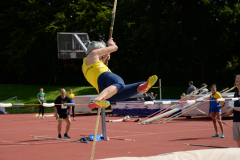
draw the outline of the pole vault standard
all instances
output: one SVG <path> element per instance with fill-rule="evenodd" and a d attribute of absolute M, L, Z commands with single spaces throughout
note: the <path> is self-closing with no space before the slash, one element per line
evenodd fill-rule
<path fill-rule="evenodd" d="M 161 79 L 159 79 L 159 90 L 160 96 L 160 100 L 162 100 L 162 92 Z"/>

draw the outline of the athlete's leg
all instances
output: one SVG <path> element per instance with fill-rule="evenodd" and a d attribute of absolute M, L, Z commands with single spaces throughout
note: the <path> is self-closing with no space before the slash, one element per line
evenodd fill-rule
<path fill-rule="evenodd" d="M 39 104 L 39 117 L 42 111 L 42 106 L 43 105 Z"/>
<path fill-rule="evenodd" d="M 216 117 L 219 121 L 220 120 L 219 122 L 218 120 L 218 122 L 220 126 L 220 128 L 222 132 L 223 135 L 224 131 L 222 123 L 220 121 L 221 121 L 221 115 L 220 116 L 221 112 L 216 112 Z"/>
<path fill-rule="evenodd" d="M 44 108 L 45 108 L 42 104 L 42 117 L 44 117 Z"/>
<path fill-rule="evenodd" d="M 66 128 L 66 132 L 64 133 L 67 133 L 67 135 L 70 128 L 71 123 L 70 116 L 70 114 L 66 119 L 67 124 Z"/>
<path fill-rule="evenodd" d="M 62 120 L 58 120 L 58 134 L 61 134 L 62 122 Z"/>
<path fill-rule="evenodd" d="M 110 104 L 105 101 L 106 102 L 98 102 L 100 101 L 98 100 L 107 99 L 111 101 L 117 101 L 126 99 L 132 96 L 137 94 L 139 92 L 144 92 L 148 90 L 156 81 L 157 80 L 157 76 L 151 76 L 146 83 L 142 82 L 141 82 L 130 85 L 128 85 L 126 91 L 125 90 L 125 84 L 122 78 L 119 76 L 113 73 L 109 72 L 105 72 L 100 75 L 98 79 L 98 85 L 100 94 L 99 95 L 96 99 L 98 101 L 94 101 L 90 104 L 87 106 L 91 109 L 100 105 L 100 103 L 102 103 L 103 106 L 108 107 Z M 122 93 L 120 92 L 125 91 Z M 114 98 L 111 97 L 115 96 L 114 97 Z"/>
<path fill-rule="evenodd" d="M 99 100 L 104 99 L 102 98 L 107 99 L 111 97 L 117 93 L 118 91 L 117 87 L 112 85 L 106 88 L 102 91 L 101 92 L 97 98 L 95 99 Z"/>
<path fill-rule="evenodd" d="M 138 82 L 133 84 L 125 85 L 125 87 L 123 91 L 112 96 L 111 98 L 107 99 L 108 100 L 111 102 L 114 102 L 123 100 L 128 99 L 128 98 L 138 94 L 139 92 L 138 93 L 137 89 L 139 86 L 140 85 L 144 83 L 144 81 L 140 82 Z"/>
<path fill-rule="evenodd" d="M 121 77 L 113 73 L 109 72 L 106 72 L 99 76 L 98 81 L 99 90 L 100 94 L 97 98 L 98 99 L 102 99 L 103 97 L 108 100 L 112 102 L 123 100 L 135 95 L 138 94 L 139 90 L 144 91 L 144 90 L 147 91 L 151 85 L 152 86 L 156 81 L 157 77 L 155 76 L 151 76 L 147 82 L 144 82 L 144 81 L 128 85 L 126 85 Z"/>
<path fill-rule="evenodd" d="M 110 104 L 108 101 L 102 99 L 108 99 L 117 93 L 121 92 L 125 88 L 125 84 L 122 78 L 119 76 L 111 72 L 103 72 L 98 78 L 98 88 L 100 93 L 98 97 L 94 100 L 88 104 L 88 108 L 92 109 L 96 107 L 103 107 L 105 108 L 111 105 Z"/>
<path fill-rule="evenodd" d="M 73 119 L 75 117 L 75 113 L 74 110 L 75 106 L 72 106 L 72 111 Z"/>
<path fill-rule="evenodd" d="M 238 147 L 239 149 L 240 147 L 240 140 L 236 140 Z"/>
<path fill-rule="evenodd" d="M 216 133 L 218 133 L 218 128 L 217 127 L 216 120 L 212 118 L 213 123 Z M 215 112 L 211 112 L 211 116 L 215 118 L 216 118 L 216 113 Z"/>
<path fill-rule="evenodd" d="M 156 82 L 158 78 L 156 75 L 152 75 L 154 76 L 149 77 L 147 81 L 143 84 L 139 85 L 139 87 L 137 89 L 138 92 L 143 93 L 147 92 Z"/>

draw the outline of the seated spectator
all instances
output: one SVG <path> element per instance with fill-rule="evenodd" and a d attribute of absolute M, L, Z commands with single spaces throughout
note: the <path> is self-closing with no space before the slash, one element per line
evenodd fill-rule
<path fill-rule="evenodd" d="M 139 100 L 144 101 L 144 99 L 147 95 L 148 94 L 144 93 L 143 94 L 144 97 L 138 98 L 136 99 Z"/>
<path fill-rule="evenodd" d="M 155 100 L 157 96 L 157 94 L 155 94 L 155 97 L 153 92 L 150 92 L 150 96 L 152 100 Z"/>
<path fill-rule="evenodd" d="M 204 88 L 200 90 L 199 94 L 207 94 L 208 93 L 208 89 L 206 88 Z M 207 86 L 204 82 L 201 86 L 201 88 L 205 86 Z"/>
<path fill-rule="evenodd" d="M 187 93 L 188 95 L 194 91 L 197 89 L 195 88 L 197 87 L 193 86 L 193 81 L 190 81 L 189 83 L 189 87 L 187 91 Z"/>
<path fill-rule="evenodd" d="M 143 93 L 143 96 L 145 96 L 141 98 L 137 98 L 137 100 L 146 101 L 152 101 L 152 98 L 145 93 Z"/>
<path fill-rule="evenodd" d="M 152 98 L 151 97 L 146 94 L 148 93 L 143 93 L 144 97 L 144 101 L 152 101 Z"/>

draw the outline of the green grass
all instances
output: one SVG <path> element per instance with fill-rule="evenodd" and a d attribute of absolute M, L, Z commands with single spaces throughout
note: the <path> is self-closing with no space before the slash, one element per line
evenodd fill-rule
<path fill-rule="evenodd" d="M 40 88 L 44 88 L 44 92 L 46 93 L 47 102 L 50 103 L 54 103 L 55 99 L 60 95 L 60 90 L 61 88 L 65 88 L 68 94 L 69 89 L 72 88 L 75 95 L 88 95 L 97 94 L 97 93 L 96 89 L 90 86 L 54 86 L 46 85 L 42 86 L 38 85 L 22 85 L 0 84 L 0 102 L 1 102 L 12 97 L 17 96 L 18 98 L 18 103 L 31 104 L 38 104 L 37 96 L 37 92 L 38 94 Z M 179 99 L 182 94 L 182 93 L 186 93 L 187 89 L 187 87 L 163 87 L 162 90 L 162 98 L 165 99 Z M 12 107 L 6 108 L 11 114 L 14 113 L 38 113 L 38 106 L 27 106 L 23 107 L 19 107 L 17 111 L 16 107 Z M 157 88 L 153 88 L 148 91 L 155 93 L 153 94 L 158 94 L 157 99 L 159 99 L 159 89 Z M 45 113 L 50 113 L 54 112 L 53 108 L 45 108 Z M 16 103 L 15 99 L 7 102 L 5 103 Z"/>
<path fill-rule="evenodd" d="M 97 92 L 95 88 L 88 86 L 80 86 L 82 87 L 76 86 L 52 86 L 48 85 L 44 86 L 36 85 L 22 85 L 0 84 L 0 102 L 1 102 L 15 96 L 17 96 L 18 100 L 18 103 L 31 104 L 38 104 L 37 95 L 39 93 L 39 89 L 44 87 L 44 91 L 46 94 L 47 102 L 50 103 L 54 103 L 55 99 L 60 95 L 60 90 L 61 88 L 65 88 L 68 94 L 69 89 L 72 88 L 75 95 L 86 95 L 97 94 Z M 18 111 L 15 107 L 4 108 L 7 110 L 12 114 L 13 113 L 38 113 L 38 106 L 24 106 L 26 107 L 19 107 Z M 54 112 L 53 108 L 45 108 L 45 113 L 50 113 Z M 15 99 L 7 102 L 5 103 L 16 103 Z"/>

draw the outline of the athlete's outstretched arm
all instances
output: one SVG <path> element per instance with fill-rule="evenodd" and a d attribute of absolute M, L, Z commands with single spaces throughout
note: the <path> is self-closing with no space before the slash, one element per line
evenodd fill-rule
<path fill-rule="evenodd" d="M 105 48 L 93 49 L 89 54 L 86 59 L 86 65 L 89 65 L 94 63 L 100 60 L 98 59 L 103 56 L 111 53 L 117 51 L 118 47 L 113 40 L 114 39 L 110 39 L 108 42 L 108 44 L 109 46 Z"/>
<path fill-rule="evenodd" d="M 110 60 L 110 53 L 109 53 L 105 55 L 104 55 L 102 60 L 105 65 L 105 63 L 106 60 Z"/>

